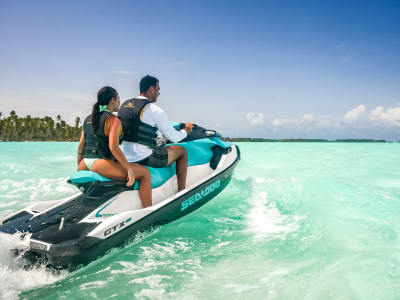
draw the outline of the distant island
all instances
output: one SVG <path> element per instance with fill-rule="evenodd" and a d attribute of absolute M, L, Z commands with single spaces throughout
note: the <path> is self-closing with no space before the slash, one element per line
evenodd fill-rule
<path fill-rule="evenodd" d="M 0 112 L 0 141 L 79 141 L 82 128 L 80 117 L 76 117 L 74 126 L 71 126 L 58 115 L 55 120 L 51 116 L 46 116 L 42 118 L 37 117 L 33 117 L 30 115 L 23 117 L 18 116 L 15 111 L 11 111 L 8 117 L 3 117 L 2 112 Z M 377 140 L 373 139 L 338 139 L 334 140 L 320 139 L 304 139 L 300 138 L 294 139 L 278 139 L 256 138 L 249 138 L 241 137 L 237 138 L 223 137 L 223 140 L 231 142 L 334 142 L 367 143 L 384 143 L 388 141 L 381 139 Z"/>
<path fill-rule="evenodd" d="M 388 142 L 388 141 L 381 139 L 377 140 L 373 139 L 338 139 L 334 140 L 320 139 L 304 139 L 300 138 L 294 139 L 276 139 L 254 138 L 234 138 L 224 137 L 223 139 L 224 141 L 235 142 L 328 142 L 326 143 L 333 142 L 348 142 L 355 143 L 353 142 L 362 143 L 384 143 Z"/>

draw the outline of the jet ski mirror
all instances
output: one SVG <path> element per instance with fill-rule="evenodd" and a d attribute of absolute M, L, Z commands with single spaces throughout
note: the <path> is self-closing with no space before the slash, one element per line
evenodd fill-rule
<path fill-rule="evenodd" d="M 207 137 L 211 137 L 216 136 L 217 132 L 214 130 L 205 130 L 205 132 L 204 132 Z"/>

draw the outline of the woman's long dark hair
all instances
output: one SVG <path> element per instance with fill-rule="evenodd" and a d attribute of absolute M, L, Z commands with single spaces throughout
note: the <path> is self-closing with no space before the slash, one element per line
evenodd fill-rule
<path fill-rule="evenodd" d="M 100 89 L 97 94 L 97 102 L 93 105 L 92 116 L 92 125 L 94 128 L 95 132 L 96 132 L 99 126 L 100 116 L 101 112 L 100 114 L 99 107 L 101 106 L 108 105 L 112 98 L 116 98 L 118 95 L 117 91 L 113 88 L 109 86 L 105 86 Z"/>

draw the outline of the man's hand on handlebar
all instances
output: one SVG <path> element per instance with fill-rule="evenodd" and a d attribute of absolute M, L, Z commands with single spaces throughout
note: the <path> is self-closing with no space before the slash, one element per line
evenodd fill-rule
<path fill-rule="evenodd" d="M 185 129 L 184 127 L 185 130 L 188 134 L 191 133 L 192 129 L 193 131 L 194 125 L 195 124 L 187 123 L 185 125 Z"/>

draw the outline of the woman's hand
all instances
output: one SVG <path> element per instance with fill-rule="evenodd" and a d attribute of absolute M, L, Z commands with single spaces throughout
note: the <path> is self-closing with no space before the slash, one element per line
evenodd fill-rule
<path fill-rule="evenodd" d="M 126 186 L 130 187 L 134 184 L 135 180 L 135 176 L 134 173 L 133 168 L 129 167 L 127 170 L 127 182 Z"/>

